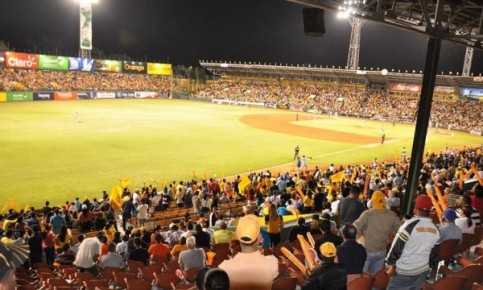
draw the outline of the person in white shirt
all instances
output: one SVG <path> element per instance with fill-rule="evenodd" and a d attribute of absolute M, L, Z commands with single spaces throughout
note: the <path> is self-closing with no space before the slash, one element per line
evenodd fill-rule
<path fill-rule="evenodd" d="M 82 242 L 77 253 L 76 258 L 73 264 L 77 266 L 81 271 L 87 271 L 92 273 L 96 278 L 99 274 L 99 273 L 95 264 L 101 252 L 101 244 L 99 238 L 103 233 L 98 233 L 97 237 L 87 238 Z"/>
<path fill-rule="evenodd" d="M 136 209 L 138 213 L 137 217 L 138 219 L 138 226 L 144 226 L 144 224 L 146 221 L 148 217 L 148 212 L 149 206 L 144 202 L 142 202 Z"/>
<path fill-rule="evenodd" d="M 467 206 L 464 207 L 458 210 L 458 212 L 457 212 L 459 216 L 454 222 L 458 228 L 460 228 L 463 234 L 474 234 L 476 225 L 471 217 L 473 210 L 471 207 Z"/>

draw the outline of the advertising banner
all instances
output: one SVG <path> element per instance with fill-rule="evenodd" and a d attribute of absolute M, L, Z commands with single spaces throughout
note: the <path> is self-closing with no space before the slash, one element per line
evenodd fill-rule
<path fill-rule="evenodd" d="M 77 97 L 76 92 L 54 92 L 54 100 L 58 101 L 61 100 L 77 100 Z"/>
<path fill-rule="evenodd" d="M 0 51 L 0 67 L 4 67 L 5 65 L 5 53 L 4 51 Z"/>
<path fill-rule="evenodd" d="M 483 97 L 483 88 L 462 88 L 460 92 L 463 96 L 474 98 L 478 99 Z"/>
<path fill-rule="evenodd" d="M 93 92 L 77 92 L 77 98 L 80 99 L 94 99 L 95 93 Z"/>
<path fill-rule="evenodd" d="M 456 89 L 452 87 L 442 86 L 435 86 L 434 91 L 434 93 L 443 94 L 454 94 L 456 91 Z"/>
<path fill-rule="evenodd" d="M 7 92 L 7 101 L 9 102 L 13 102 L 32 101 L 33 99 L 33 93 L 31 92 Z"/>
<path fill-rule="evenodd" d="M 133 91 L 123 91 L 119 92 L 116 92 L 115 95 L 116 98 L 134 98 L 135 96 L 135 92 Z"/>
<path fill-rule="evenodd" d="M 172 66 L 171 64 L 153 63 L 148 63 L 147 66 L 147 72 L 148 74 L 157 75 L 164 75 L 168 76 L 172 75 Z"/>
<path fill-rule="evenodd" d="M 414 92 L 416 93 L 421 91 L 421 85 L 416 85 L 401 83 L 398 84 L 391 84 L 389 85 L 389 89 L 393 91 Z"/>
<path fill-rule="evenodd" d="M 60 56 L 44 55 L 40 55 L 38 56 L 39 60 L 39 69 L 54 70 L 68 70 L 68 58 L 66 57 Z"/>
<path fill-rule="evenodd" d="M 122 71 L 123 73 L 142 74 L 146 74 L 147 72 L 147 63 L 143 62 L 125 61 L 123 61 L 122 64 Z"/>
<path fill-rule="evenodd" d="M 94 59 L 88 58 L 81 58 L 69 57 L 68 60 L 69 60 L 68 69 L 71 70 L 76 70 L 88 72 L 93 72 L 94 68 Z"/>
<path fill-rule="evenodd" d="M 92 7 L 90 1 L 80 1 L 80 48 L 85 49 L 92 50 Z"/>
<path fill-rule="evenodd" d="M 153 99 L 158 97 L 158 93 L 157 92 L 147 91 L 136 91 L 134 97 L 140 99 Z"/>
<path fill-rule="evenodd" d="M 96 92 L 96 94 L 95 98 L 98 99 L 112 99 L 116 98 L 116 93 L 114 92 Z"/>
<path fill-rule="evenodd" d="M 7 93 L 5 92 L 0 92 L 0 102 L 6 102 L 7 100 Z"/>
<path fill-rule="evenodd" d="M 121 61 L 109 60 L 95 60 L 94 65 L 95 63 L 95 71 L 100 72 L 118 72 L 118 73 L 122 72 L 122 63 Z"/>
<path fill-rule="evenodd" d="M 20 68 L 37 69 L 38 67 L 38 55 L 32 54 L 21 53 L 11 52 L 6 52 L 5 54 L 5 58 L 6 66 L 10 68 Z"/>
<path fill-rule="evenodd" d="M 52 92 L 34 92 L 33 95 L 33 100 L 36 101 L 41 101 L 54 100 L 54 93 Z"/>

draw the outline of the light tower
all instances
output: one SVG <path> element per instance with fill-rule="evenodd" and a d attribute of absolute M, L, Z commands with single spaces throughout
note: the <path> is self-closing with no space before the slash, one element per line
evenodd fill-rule
<path fill-rule="evenodd" d="M 362 27 L 366 20 L 360 18 L 354 17 L 349 17 L 348 20 L 352 28 L 351 30 L 351 34 L 349 47 L 347 65 L 347 69 L 352 70 L 357 70 L 359 66 L 360 41 L 361 35 L 361 31 Z"/>
<path fill-rule="evenodd" d="M 348 54 L 347 65 L 347 70 L 357 70 L 359 66 L 360 41 L 361 35 L 361 30 L 365 20 L 361 18 L 355 17 L 356 13 L 360 13 L 359 10 L 360 7 L 365 4 L 365 0 L 353 0 L 349 1 L 343 1 L 344 5 L 339 7 L 339 13 L 337 14 L 338 18 L 343 18 L 348 19 L 351 26 L 351 34 Z M 361 15 L 364 16 L 364 14 Z"/>
<path fill-rule="evenodd" d="M 92 44 L 92 3 L 98 3 L 98 0 L 78 0 L 79 4 L 80 20 L 79 30 L 80 28 L 79 51 L 79 56 L 83 58 L 91 58 Z"/>

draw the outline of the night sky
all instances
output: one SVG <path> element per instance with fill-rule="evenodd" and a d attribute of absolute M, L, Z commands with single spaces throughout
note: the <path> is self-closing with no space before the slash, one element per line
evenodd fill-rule
<path fill-rule="evenodd" d="M 101 0 L 93 8 L 93 45 L 108 54 L 125 54 L 133 59 L 189 65 L 196 65 L 200 59 L 209 60 L 267 62 L 337 66 L 346 66 L 350 34 L 350 26 L 347 20 L 337 19 L 335 13 L 326 10 L 325 17 L 326 34 L 320 38 L 306 37 L 303 32 L 302 6 L 279 0 Z M 51 53 L 57 51 L 59 55 L 77 55 L 79 44 L 79 17 L 78 4 L 73 0 L 2 0 L 0 7 L 0 40 L 7 42 L 11 50 L 41 53 L 47 51 Z M 371 22 L 366 22 L 362 29 L 360 67 L 367 67 L 408 70 L 423 70 L 427 41 L 423 35 L 408 32 Z M 462 71 L 465 47 L 444 41 L 438 71 Z M 475 50 L 472 69 L 475 74 L 483 73 L 483 52 Z"/>

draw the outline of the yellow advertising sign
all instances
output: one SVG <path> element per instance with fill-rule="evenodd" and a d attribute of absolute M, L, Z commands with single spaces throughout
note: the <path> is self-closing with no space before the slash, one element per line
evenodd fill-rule
<path fill-rule="evenodd" d="M 7 96 L 6 92 L 0 92 L 0 102 L 6 102 L 7 100 Z"/>
<path fill-rule="evenodd" d="M 172 64 L 154 63 L 148 63 L 147 66 L 147 73 L 153 75 L 162 75 L 171 76 L 172 74 Z"/>

